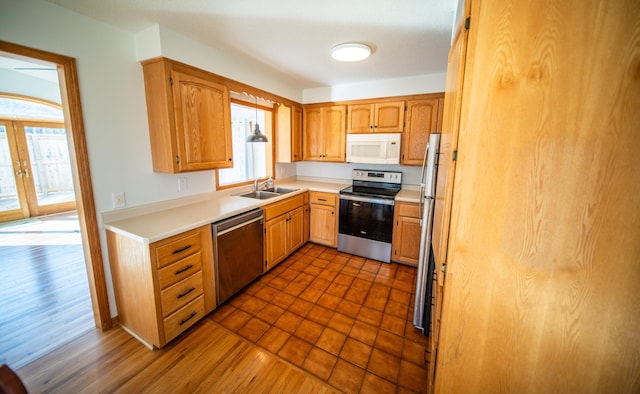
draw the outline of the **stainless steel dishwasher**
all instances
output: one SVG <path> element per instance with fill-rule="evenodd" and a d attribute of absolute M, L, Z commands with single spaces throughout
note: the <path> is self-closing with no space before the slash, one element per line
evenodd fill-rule
<path fill-rule="evenodd" d="M 262 210 L 259 208 L 212 224 L 214 252 L 216 291 L 216 303 L 219 305 L 257 278 L 263 273 L 263 249 L 264 223 Z"/>

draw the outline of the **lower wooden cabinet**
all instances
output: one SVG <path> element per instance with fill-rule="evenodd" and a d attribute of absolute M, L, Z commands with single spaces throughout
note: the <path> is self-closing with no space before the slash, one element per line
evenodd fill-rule
<path fill-rule="evenodd" d="M 338 239 L 338 195 L 333 193 L 317 192 L 312 191 L 310 194 L 310 232 L 309 241 L 333 247 L 337 247 Z"/>
<path fill-rule="evenodd" d="M 107 230 L 107 240 L 119 322 L 121 326 L 149 347 L 161 348 L 215 308 L 215 287 L 211 227 L 207 225 L 150 244 Z"/>
<path fill-rule="evenodd" d="M 419 216 L 419 206 L 417 203 L 397 202 L 394 208 L 394 223 L 392 243 L 392 261 L 414 266 L 418 266 L 421 230 Z"/>
<path fill-rule="evenodd" d="M 267 205 L 263 207 L 265 218 L 265 272 L 269 270 L 286 258 L 294 251 L 305 243 L 304 236 L 304 196 L 301 194 L 296 196 Z"/>

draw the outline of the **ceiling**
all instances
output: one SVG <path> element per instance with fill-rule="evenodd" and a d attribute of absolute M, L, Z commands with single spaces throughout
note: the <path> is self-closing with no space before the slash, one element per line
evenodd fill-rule
<path fill-rule="evenodd" d="M 458 0 L 194 0 L 45 0 L 133 33 L 139 32 L 156 24 L 226 52 L 246 57 L 261 65 L 285 76 L 288 81 L 303 89 L 397 78 L 445 72 L 454 14 Z M 330 57 L 331 48 L 339 44 L 353 41 L 365 43 L 374 48 L 371 57 L 359 63 L 339 63 Z"/>

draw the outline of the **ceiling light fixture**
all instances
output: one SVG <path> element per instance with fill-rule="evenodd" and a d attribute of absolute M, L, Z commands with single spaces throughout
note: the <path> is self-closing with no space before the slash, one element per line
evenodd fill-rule
<path fill-rule="evenodd" d="M 367 45 L 359 43 L 345 43 L 333 47 L 332 52 L 332 57 L 339 61 L 347 62 L 351 62 L 360 61 L 365 59 L 370 56 L 371 52 L 371 48 Z"/>

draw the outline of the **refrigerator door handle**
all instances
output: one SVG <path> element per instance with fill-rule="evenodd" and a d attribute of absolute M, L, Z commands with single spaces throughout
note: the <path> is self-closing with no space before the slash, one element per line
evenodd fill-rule
<path fill-rule="evenodd" d="M 425 193 L 426 182 L 425 177 L 426 166 L 427 162 L 427 158 L 429 150 L 429 142 L 428 142 L 424 153 L 420 179 L 420 183 L 419 206 L 419 222 L 421 227 L 423 224 L 423 208 Z"/>

